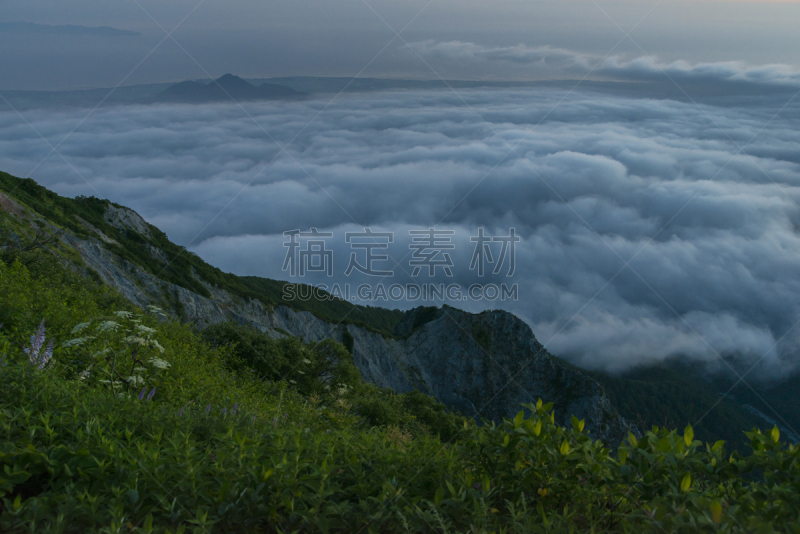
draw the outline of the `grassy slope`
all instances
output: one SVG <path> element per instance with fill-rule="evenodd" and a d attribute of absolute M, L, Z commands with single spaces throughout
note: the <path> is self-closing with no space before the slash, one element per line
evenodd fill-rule
<path fill-rule="evenodd" d="M 708 449 L 689 435 L 660 432 L 622 446 L 617 457 L 582 433 L 582 424 L 575 419 L 572 430 L 554 426 L 549 406 L 534 407 L 530 420 L 520 416 L 499 426 L 452 425 L 459 430 L 447 440 L 421 428 L 409 435 L 401 426 L 369 422 L 383 401 L 375 388 L 358 382 L 323 393 L 310 376 L 305 393 L 300 375 L 295 382 L 263 380 L 231 360 L 231 346 L 206 342 L 189 326 L 143 314 L 106 286 L 86 281 L 51 258 L 28 268 L 0 263 L 0 362 L 0 532 L 74 533 L 97 532 L 177 533 L 182 532 L 389 532 L 752 532 L 797 531 L 800 508 L 800 449 L 789 449 L 770 433 L 752 437 L 759 453 L 732 462 L 723 448 Z M 129 365 L 137 346 L 127 341 L 128 332 L 105 329 L 103 318 L 132 325 L 117 312 L 128 309 L 165 349 L 157 355 L 171 366 L 145 372 L 145 390 L 155 384 L 153 400 L 136 398 L 141 383 L 113 396 L 103 378 L 110 365 Z M 264 372 L 286 358 L 307 371 L 313 367 L 316 348 L 251 336 L 246 349 L 263 356 Z M 57 340 L 52 360 L 42 369 L 32 366 L 20 348 L 44 316 L 48 338 Z M 75 324 L 94 320 L 77 335 L 94 337 L 83 344 L 68 346 Z M 742 476 L 754 471 L 764 473 L 764 480 L 742 485 Z M 427 405 L 416 403 L 415 420 L 424 420 Z M 255 335 L 236 327 L 218 335 Z M 346 361 L 347 351 L 336 345 L 338 362 Z M 116 356 L 95 352 L 107 344 Z"/>
<path fill-rule="evenodd" d="M 242 298 L 260 300 L 265 306 L 285 305 L 299 311 L 308 311 L 326 321 L 350 323 L 368 328 L 390 336 L 404 312 L 376 307 L 358 306 L 340 299 L 299 301 L 287 301 L 282 299 L 282 289 L 286 282 L 250 276 L 242 277 L 227 273 L 210 265 L 193 253 L 171 242 L 161 230 L 150 225 L 152 239 L 148 241 L 137 233 L 122 231 L 108 224 L 103 216 L 110 201 L 89 197 L 66 198 L 56 194 L 39 185 L 33 179 L 21 179 L 0 171 L 0 190 L 21 202 L 55 224 L 80 237 L 97 237 L 94 233 L 87 229 L 75 216 L 82 218 L 119 243 L 105 245 L 115 254 L 160 278 L 205 296 L 210 296 L 208 290 L 192 276 L 192 268 L 205 281 Z M 167 266 L 154 261 L 148 249 L 148 244 L 160 248 L 171 260 Z"/>

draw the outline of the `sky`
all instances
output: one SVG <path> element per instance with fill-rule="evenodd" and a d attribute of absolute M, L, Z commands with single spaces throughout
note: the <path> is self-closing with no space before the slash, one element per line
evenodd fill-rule
<path fill-rule="evenodd" d="M 0 89 L 52 89 L 112 87 L 125 78 L 125 84 L 165 82 L 232 73 L 253 78 L 290 75 L 363 76 L 437 78 L 529 77 L 529 73 L 495 71 L 457 63 L 428 65 L 408 52 L 408 43 L 461 41 L 487 47 L 548 46 L 601 56 L 608 54 L 629 58 L 653 56 L 662 61 L 716 62 L 742 61 L 755 65 L 778 63 L 798 67 L 800 2 L 757 2 L 649 0 L 501 0 L 493 3 L 473 0 L 285 0 L 262 2 L 251 0 L 175 0 L 170 2 L 130 0 L 120 2 L 35 0 L 23 2 L 1 0 L 0 22 L 22 21 L 53 25 L 108 26 L 140 32 L 139 36 L 54 35 L 0 32 L 0 72 L 5 73 Z"/>
<path fill-rule="evenodd" d="M 140 35 L 102 35 L 1 31 L 0 93 L 15 89 L 67 89 L 175 81 L 232 73 L 251 78 L 292 75 L 561 81 L 539 86 L 320 94 L 294 102 L 122 105 L 87 109 L 74 107 L 15 110 L 0 100 L 0 169 L 18 176 L 30 176 L 61 194 L 105 197 L 128 206 L 207 261 L 231 273 L 286 279 L 284 231 L 315 228 L 333 234 L 328 242 L 335 259 L 331 278 L 315 272 L 302 280 L 326 285 L 381 281 L 346 271 L 352 249 L 345 235 L 365 228 L 394 234 L 387 267 L 396 272 L 383 283 L 505 283 L 518 285 L 518 300 L 459 300 L 450 303 L 472 311 L 501 307 L 521 316 L 550 351 L 586 368 L 619 371 L 680 356 L 719 367 L 721 356 L 756 368 L 755 374 L 775 378 L 797 368 L 800 312 L 800 134 L 796 128 L 800 114 L 798 3 L 637 1 L 451 2 L 213 2 L 0 2 L 0 21 L 115 27 Z M 413 276 L 411 231 L 433 227 L 451 232 L 453 275 Z M 469 268 L 478 231 L 502 237 L 513 227 L 518 236 L 514 273 L 479 275 Z M 361 302 L 406 309 L 426 302 Z M 169 31 L 180 23 L 171 40 L 155 24 Z M 592 79 L 626 83 L 596 85 Z"/>

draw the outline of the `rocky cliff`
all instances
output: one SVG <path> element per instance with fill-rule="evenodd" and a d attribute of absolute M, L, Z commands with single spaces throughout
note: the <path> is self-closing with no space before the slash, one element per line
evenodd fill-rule
<path fill-rule="evenodd" d="M 307 311 L 296 311 L 284 306 L 267 306 L 257 299 L 245 299 L 213 286 L 193 272 L 194 277 L 207 289 L 208 297 L 159 278 L 157 269 L 152 273 L 112 252 L 108 245 L 118 243 L 93 225 L 77 217 L 90 235 L 78 236 L 68 231 L 61 234 L 61 241 L 80 255 L 85 269 L 89 269 L 139 307 L 154 303 L 201 327 L 224 321 L 233 321 L 251 325 L 273 336 L 296 336 L 308 341 L 351 338 L 354 360 L 366 381 L 402 392 L 417 389 L 431 394 L 442 403 L 476 419 L 498 421 L 519 411 L 521 403 L 535 403 L 539 398 L 555 403 L 557 421 L 567 425 L 571 414 L 585 420 L 587 429 L 596 437 L 608 442 L 618 442 L 633 427 L 617 414 L 599 384 L 579 370 L 550 355 L 536 339 L 530 327 L 509 312 L 499 311 L 470 314 L 448 306 L 440 308 L 418 308 L 407 311 L 391 336 L 351 324 L 337 324 L 325 321 Z M 151 243 L 151 226 L 133 211 L 109 204 L 104 215 L 105 224 L 127 233 L 134 233 L 145 243 L 154 263 L 166 265 L 173 259 Z M 26 218 L 35 225 L 52 225 L 49 221 L 23 207 L 13 199 L 0 193 L 0 208 L 17 218 Z"/>

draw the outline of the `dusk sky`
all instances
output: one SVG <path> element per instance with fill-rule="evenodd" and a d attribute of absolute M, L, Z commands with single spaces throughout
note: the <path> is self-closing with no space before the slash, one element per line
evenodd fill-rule
<path fill-rule="evenodd" d="M 429 41 L 444 43 L 456 41 L 484 47 L 552 47 L 603 57 L 607 54 L 625 59 L 651 55 L 663 62 L 683 60 L 693 63 L 739 61 L 753 65 L 784 64 L 794 68 L 800 66 L 796 51 L 800 48 L 800 2 L 756 2 L 648 0 L 567 0 L 478 2 L 473 0 L 418 0 L 401 2 L 381 0 L 303 0 L 259 1 L 177 0 L 169 2 L 136 0 L 118 2 L 35 0 L 23 2 L 1 0 L 0 22 L 24 21 L 36 24 L 106 26 L 139 32 L 139 36 L 54 35 L 0 31 L 0 72 L 4 73 L 0 89 L 56 89 L 113 86 L 125 79 L 125 84 L 177 81 L 233 72 L 246 78 L 294 75 L 331 76 L 361 76 L 529 79 L 553 76 L 545 72 L 457 62 L 427 64 L 408 50 L 407 44 Z M 172 37 L 159 44 L 177 25 Z"/>

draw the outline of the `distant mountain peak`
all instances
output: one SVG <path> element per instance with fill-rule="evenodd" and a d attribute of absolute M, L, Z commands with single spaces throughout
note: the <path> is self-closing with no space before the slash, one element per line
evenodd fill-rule
<path fill-rule="evenodd" d="M 230 73 L 228 73 L 221 76 L 215 80 L 218 83 L 240 83 L 248 85 L 253 87 L 253 85 L 242 78 L 238 76 L 234 75 Z"/>
<path fill-rule="evenodd" d="M 70 24 L 57 25 L 39 24 L 22 21 L 16 21 L 14 22 L 0 22 L 0 32 L 11 33 L 48 34 L 71 35 L 121 36 L 137 36 L 141 33 L 134 31 L 126 30 L 105 26 L 96 27 Z"/>
<path fill-rule="evenodd" d="M 154 97 L 154 101 L 168 102 L 199 103 L 221 101 L 243 101 L 285 99 L 298 99 L 306 94 L 285 86 L 267 83 L 257 86 L 235 75 L 228 73 L 206 84 L 192 81 L 181 82 L 171 86 Z"/>

